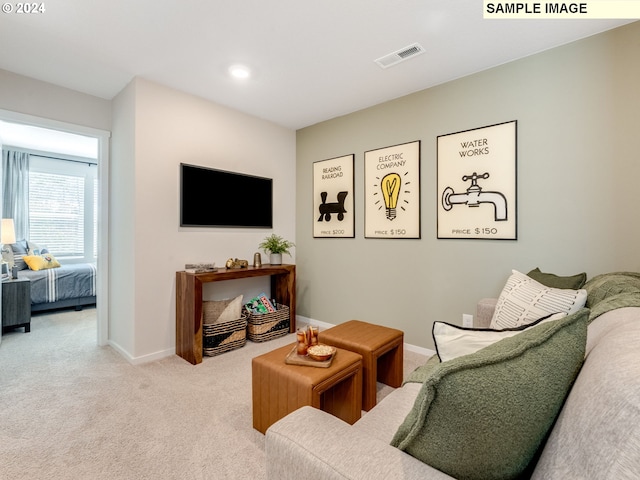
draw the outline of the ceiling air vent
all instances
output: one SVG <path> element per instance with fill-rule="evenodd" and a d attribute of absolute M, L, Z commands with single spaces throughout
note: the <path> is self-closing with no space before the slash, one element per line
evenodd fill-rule
<path fill-rule="evenodd" d="M 382 68 L 387 68 L 394 65 L 420 54 L 425 52 L 425 50 L 418 42 L 413 44 L 396 51 L 392 53 L 379 58 L 374 61 Z"/>

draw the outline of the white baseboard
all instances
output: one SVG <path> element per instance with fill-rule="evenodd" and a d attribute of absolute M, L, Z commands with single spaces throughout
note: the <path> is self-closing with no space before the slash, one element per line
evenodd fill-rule
<path fill-rule="evenodd" d="M 406 343 L 404 345 L 406 350 L 423 355 L 429 357 L 430 357 L 436 354 L 436 351 L 434 350 Z"/>
<path fill-rule="evenodd" d="M 132 365 L 138 365 L 158 360 L 175 355 L 175 347 L 165 350 L 146 355 L 135 357 L 131 356 L 130 353 L 125 350 L 119 345 L 109 339 L 108 344 L 122 356 Z"/>
<path fill-rule="evenodd" d="M 124 349 L 115 342 L 109 340 L 108 344 L 122 356 L 132 365 L 137 365 L 146 363 L 175 355 L 175 347 L 145 355 L 137 357 L 131 356 L 129 352 Z M 321 330 L 330 328 L 336 325 L 325 322 L 315 320 L 304 316 L 296 315 L 296 325 L 305 327 L 311 324 L 312 325 L 320 327 Z M 404 348 L 409 351 L 429 357 L 437 353 L 433 350 L 406 343 L 404 343 Z"/>
<path fill-rule="evenodd" d="M 327 329 L 335 326 L 336 325 L 320 321 L 314 320 L 304 316 L 296 315 L 296 325 L 304 325 L 305 327 L 311 324 L 311 325 L 318 326 L 322 329 Z"/>
<path fill-rule="evenodd" d="M 310 324 L 315 326 L 319 326 L 321 330 L 330 328 L 336 325 L 325 322 L 318 321 L 310 318 L 299 315 L 296 315 L 296 325 L 304 325 L 305 327 Z M 406 350 L 429 357 L 436 354 L 436 351 L 422 347 L 406 343 L 403 344 Z"/>

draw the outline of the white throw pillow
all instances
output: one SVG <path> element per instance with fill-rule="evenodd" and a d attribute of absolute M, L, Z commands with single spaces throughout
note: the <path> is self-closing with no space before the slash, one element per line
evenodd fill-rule
<path fill-rule="evenodd" d="M 239 319 L 242 315 L 243 301 L 243 294 L 236 297 L 237 298 L 215 301 L 203 301 L 203 324 L 218 324 Z"/>
<path fill-rule="evenodd" d="M 447 361 L 465 355 L 475 353 L 481 349 L 505 338 L 511 337 L 545 322 L 556 320 L 565 317 L 567 313 L 558 313 L 541 318 L 528 325 L 515 328 L 502 330 L 465 328 L 439 321 L 434 322 L 432 332 L 437 354 L 441 362 Z"/>
<path fill-rule="evenodd" d="M 545 286 L 520 272 L 512 269 L 512 274 L 507 281 L 498 299 L 495 311 L 490 324 L 491 329 L 501 330 L 529 324 L 540 318 L 553 313 L 562 313 L 573 314 L 585 306 L 588 292 L 584 289 L 577 290 L 559 289 Z"/>

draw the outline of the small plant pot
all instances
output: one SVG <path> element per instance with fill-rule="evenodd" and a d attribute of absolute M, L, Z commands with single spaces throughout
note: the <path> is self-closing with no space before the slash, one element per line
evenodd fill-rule
<path fill-rule="evenodd" d="M 270 253 L 270 263 L 273 265 L 281 265 L 282 263 L 282 254 Z"/>

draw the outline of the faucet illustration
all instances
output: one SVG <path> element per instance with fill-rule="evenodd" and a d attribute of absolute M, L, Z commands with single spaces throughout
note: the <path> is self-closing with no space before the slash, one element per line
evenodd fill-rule
<path fill-rule="evenodd" d="M 479 175 L 475 172 L 471 175 L 466 175 L 462 177 L 463 181 L 471 180 L 471 184 L 465 193 L 455 193 L 451 186 L 444 189 L 442 197 L 442 206 L 447 211 L 451 210 L 455 204 L 465 204 L 470 207 L 478 207 L 483 203 L 490 203 L 494 205 L 494 217 L 495 221 L 503 221 L 507 220 L 507 204 L 506 199 L 502 193 L 489 191 L 483 192 L 481 187 L 478 184 L 478 179 L 485 179 L 489 178 L 489 172 Z"/>

